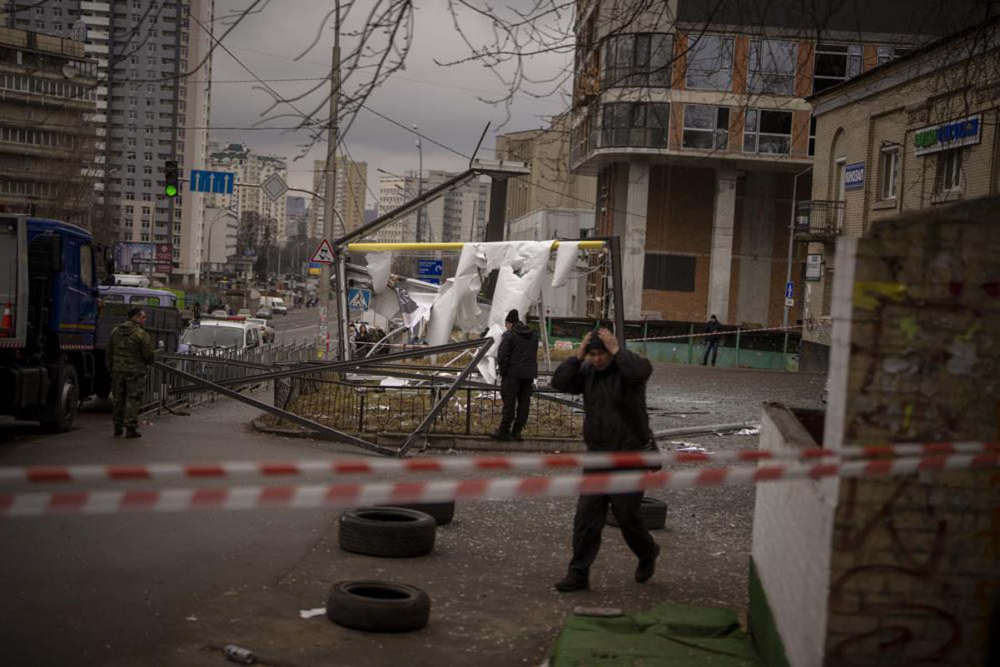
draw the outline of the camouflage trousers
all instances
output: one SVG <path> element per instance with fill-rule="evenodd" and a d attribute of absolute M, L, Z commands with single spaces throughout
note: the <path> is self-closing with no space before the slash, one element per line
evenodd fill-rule
<path fill-rule="evenodd" d="M 144 373 L 112 373 L 111 386 L 113 397 L 113 419 L 116 426 L 128 428 L 138 428 L 138 417 L 142 404 L 146 377 Z"/>

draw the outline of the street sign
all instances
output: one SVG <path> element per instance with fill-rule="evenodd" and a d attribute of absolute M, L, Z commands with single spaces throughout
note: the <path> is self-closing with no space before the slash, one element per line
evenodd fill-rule
<path fill-rule="evenodd" d="M 260 185 L 261 189 L 266 196 L 272 201 L 277 201 L 288 191 L 288 186 L 279 174 L 272 172 L 270 176 Z"/>
<path fill-rule="evenodd" d="M 794 282 L 787 282 L 785 290 L 785 299 L 792 299 L 794 296 Z"/>
<path fill-rule="evenodd" d="M 440 284 L 443 273 L 443 260 L 429 260 L 423 259 L 418 261 L 418 279 L 435 284 Z"/>
<path fill-rule="evenodd" d="M 823 254 L 809 254 L 807 257 L 805 280 L 812 282 L 816 282 L 821 281 L 822 277 L 823 259 Z"/>
<path fill-rule="evenodd" d="M 232 194 L 234 189 L 235 179 L 235 173 L 231 172 L 218 172 L 202 170 L 191 170 L 190 175 L 190 190 L 193 192 L 206 192 L 220 194 Z"/>
<path fill-rule="evenodd" d="M 361 312 L 369 310 L 371 300 L 371 290 L 367 289 L 357 288 L 349 288 L 348 301 L 348 306 L 350 311 Z"/>
<path fill-rule="evenodd" d="M 328 239 L 323 239 L 318 247 L 311 257 L 310 261 L 315 263 L 326 264 L 332 264 L 334 260 L 334 253 Z"/>
<path fill-rule="evenodd" d="M 793 307 L 794 305 L 794 299 L 792 298 L 786 298 L 785 301 L 785 306 L 788 307 Z"/>

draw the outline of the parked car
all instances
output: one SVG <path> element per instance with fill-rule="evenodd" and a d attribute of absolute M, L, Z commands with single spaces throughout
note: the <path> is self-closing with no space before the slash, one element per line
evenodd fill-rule
<path fill-rule="evenodd" d="M 211 317 L 216 318 L 226 318 L 229 316 L 227 310 L 218 309 L 211 312 Z"/>
<path fill-rule="evenodd" d="M 261 335 L 264 343 L 270 343 L 274 342 L 276 334 L 275 329 L 267 325 L 267 320 L 260 318 L 247 318 L 245 322 L 258 326 L 261 332 Z"/>
<path fill-rule="evenodd" d="M 264 307 L 257 310 L 256 318 L 267 320 L 271 320 L 273 316 L 273 310 L 269 307 Z"/>
<path fill-rule="evenodd" d="M 250 309 L 246 308 L 241 308 L 237 313 L 237 315 L 248 317 L 252 317 L 252 313 Z"/>
<path fill-rule="evenodd" d="M 201 350 L 221 350 L 226 349 L 238 352 L 257 347 L 263 342 L 260 328 L 245 321 L 221 320 L 204 320 L 197 324 L 190 327 L 184 331 L 181 341 L 186 346 L 189 353 L 197 353 Z"/>

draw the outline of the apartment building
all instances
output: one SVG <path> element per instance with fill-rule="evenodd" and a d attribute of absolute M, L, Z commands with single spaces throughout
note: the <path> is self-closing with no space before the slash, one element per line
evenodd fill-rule
<path fill-rule="evenodd" d="M 826 370 L 831 342 L 831 296 L 835 270 L 834 251 L 838 239 L 866 236 L 877 221 L 913 210 L 946 206 L 957 201 L 995 194 L 1000 190 L 1000 132 L 1000 23 L 994 20 L 961 31 L 810 98 L 817 121 L 812 200 L 800 202 L 795 226 L 796 240 L 808 248 L 807 270 L 802 286 L 805 305 L 801 366 L 808 370 Z M 991 277 L 984 271 L 982 285 L 958 285 L 947 255 L 941 255 L 939 283 L 942 294 L 961 289 L 990 289 Z M 940 295 L 923 295 L 927 308 L 949 308 L 939 302 Z"/>
<path fill-rule="evenodd" d="M 286 196 L 287 235 L 289 240 L 299 240 L 309 238 L 309 209 L 307 201 L 303 196 Z"/>
<path fill-rule="evenodd" d="M 164 196 L 164 162 L 177 159 L 184 172 L 205 167 L 210 98 L 211 64 L 210 50 L 215 0 L 50 0 L 44 3 L 5 0 L 6 25 L 57 35 L 82 37 L 86 53 L 98 60 L 97 120 L 105 119 L 103 184 L 106 208 L 117 220 L 118 240 L 171 245 L 173 282 L 186 285 L 197 284 L 202 253 L 204 212 L 203 195 L 185 190 L 175 199 Z"/>
<path fill-rule="evenodd" d="M 597 176 L 597 235 L 619 235 L 623 240 L 623 284 L 627 316 L 702 321 L 714 313 L 726 324 L 782 325 L 795 178 L 813 164 L 816 127 L 807 97 L 899 57 L 967 19 L 975 2 L 890 1 L 865 4 L 822 2 L 808 6 L 789 0 L 755 4 L 733 0 L 671 0 L 653 8 L 648 3 L 595 0 L 580 3 L 575 27 L 577 37 L 570 164 L 574 173 Z M 804 271 L 805 248 L 793 248 L 793 277 Z M 793 297 L 789 321 L 801 319 L 802 299 Z M 799 180 L 800 192 L 810 192 L 808 173 Z"/>
<path fill-rule="evenodd" d="M 277 156 L 259 154 L 242 143 L 230 143 L 226 147 L 209 154 L 208 169 L 236 174 L 233 195 L 205 194 L 206 206 L 229 208 L 242 220 L 246 214 L 256 214 L 271 225 L 274 243 L 283 247 L 287 242 L 289 234 L 286 197 L 281 197 L 276 201 L 272 201 L 259 186 L 274 173 L 287 182 L 287 164 L 285 159 Z"/>
<path fill-rule="evenodd" d="M 382 175 L 379 180 L 379 191 L 378 212 L 380 217 L 394 210 L 417 195 L 418 182 L 416 177 L 403 177 L 388 175 Z M 375 234 L 374 239 L 379 242 L 388 242 L 397 243 L 406 241 L 411 242 L 416 240 L 417 214 L 410 214 L 404 218 L 382 228 Z"/>
<path fill-rule="evenodd" d="M 0 28 L 0 203 L 6 212 L 22 212 L 64 220 L 96 231 L 93 216 L 101 212 L 94 207 L 94 185 L 100 173 L 96 162 L 98 138 L 92 121 L 96 106 L 97 63 L 85 55 L 83 42 L 11 28 Z"/>
<path fill-rule="evenodd" d="M 334 201 L 335 209 L 339 214 L 333 225 L 334 237 L 356 229 L 364 224 L 364 214 L 367 190 L 367 163 L 350 161 L 339 156 L 336 160 L 337 176 L 337 190 Z M 310 235 L 314 238 L 324 238 L 325 207 L 321 199 L 310 208 Z M 316 160 L 314 166 L 313 191 L 319 194 L 322 199 L 326 197 L 326 173 L 324 160 Z"/>

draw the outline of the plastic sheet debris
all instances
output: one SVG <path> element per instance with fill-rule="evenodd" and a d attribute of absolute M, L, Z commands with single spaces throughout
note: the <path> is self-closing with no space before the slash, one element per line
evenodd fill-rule
<path fill-rule="evenodd" d="M 760 427 L 753 427 L 749 428 L 745 428 L 735 432 L 735 435 L 750 436 L 759 435 L 760 431 Z"/>
<path fill-rule="evenodd" d="M 313 608 L 315 609 L 304 610 L 300 610 L 299 614 L 301 618 L 305 619 L 309 619 L 315 617 L 325 615 L 327 609 L 323 608 Z"/>
<path fill-rule="evenodd" d="M 679 441 L 670 441 L 666 444 L 673 446 L 674 451 L 686 453 L 708 453 L 708 450 L 702 446 L 694 443 Z"/>

